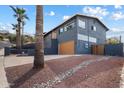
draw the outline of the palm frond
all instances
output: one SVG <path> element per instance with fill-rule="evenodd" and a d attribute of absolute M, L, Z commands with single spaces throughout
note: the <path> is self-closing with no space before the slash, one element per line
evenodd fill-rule
<path fill-rule="evenodd" d="M 16 18 L 18 17 L 18 14 L 16 14 L 12 15 Z"/>
<path fill-rule="evenodd" d="M 15 7 L 14 6 L 10 6 L 11 9 L 16 13 L 17 13 L 17 11 Z"/>
<path fill-rule="evenodd" d="M 17 24 L 10 24 L 14 27 L 11 29 L 15 30 L 19 27 L 18 26 Z"/>
<path fill-rule="evenodd" d="M 28 20 L 30 20 L 28 16 L 26 14 L 22 16 L 24 17 L 24 18 Z"/>

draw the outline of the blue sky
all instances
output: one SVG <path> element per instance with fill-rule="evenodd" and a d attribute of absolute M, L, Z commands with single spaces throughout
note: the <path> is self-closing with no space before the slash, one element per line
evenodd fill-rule
<path fill-rule="evenodd" d="M 67 5 L 47 5 L 49 6 L 44 6 L 44 32 L 47 32 L 61 23 L 65 20 L 66 20 L 73 15 L 77 13 L 84 14 L 92 16 L 95 16 L 99 18 L 111 31 L 107 32 L 107 37 L 123 33 L 124 29 L 124 6 L 115 5 L 111 6 L 103 5 L 98 6 L 92 5 L 73 5 L 75 6 Z M 12 31 L 10 32 L 15 32 L 11 30 L 11 24 L 16 22 L 15 18 L 11 15 L 13 15 L 13 11 L 11 10 L 9 6 L 2 6 L 1 4 L 0 9 L 0 29 L 6 29 Z M 27 10 L 26 14 L 29 16 L 30 20 L 27 20 L 26 23 L 25 29 L 25 33 L 34 34 L 35 32 L 35 6 L 27 5 L 29 6 L 19 6 L 17 7 L 22 7 L 26 9 Z"/>

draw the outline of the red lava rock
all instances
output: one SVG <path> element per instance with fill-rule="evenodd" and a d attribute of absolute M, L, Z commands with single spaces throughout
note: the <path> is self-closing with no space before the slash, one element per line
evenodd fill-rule
<path fill-rule="evenodd" d="M 57 59 L 51 60 L 45 62 L 45 66 L 43 69 L 37 70 L 32 69 L 32 64 L 29 64 L 18 66 L 6 68 L 6 70 L 8 82 L 12 84 L 11 87 L 25 87 L 25 88 L 29 87 L 33 87 L 33 85 L 39 83 L 37 84 L 45 83 L 49 80 L 55 79 L 54 78 L 54 77 L 61 73 L 65 72 L 65 71 L 70 69 L 74 67 L 84 61 L 87 60 L 100 58 L 103 56 L 94 56 L 88 55 L 84 55 L 82 56 L 76 56 L 64 58 Z M 108 60 L 104 60 L 99 62 L 94 62 L 88 65 L 88 66 L 77 71 L 75 74 L 59 83 L 51 87 L 61 87 L 59 88 L 66 87 L 64 88 L 69 87 L 67 88 L 74 87 L 95 87 L 119 87 L 120 79 L 120 72 L 122 68 L 124 60 L 124 58 L 118 57 L 112 57 Z"/>
<path fill-rule="evenodd" d="M 53 87 L 61 87 L 61 85 L 65 84 L 63 85 L 66 85 L 62 87 L 82 87 L 82 88 L 87 87 L 91 87 L 91 88 L 95 87 L 99 88 L 97 87 L 106 87 L 104 88 L 111 87 L 119 87 L 120 79 L 120 72 L 122 68 L 124 60 L 124 59 L 114 58 L 112 58 L 107 61 L 96 62 L 89 65 L 85 68 L 81 69 L 77 72 L 71 77 L 56 85 Z"/>

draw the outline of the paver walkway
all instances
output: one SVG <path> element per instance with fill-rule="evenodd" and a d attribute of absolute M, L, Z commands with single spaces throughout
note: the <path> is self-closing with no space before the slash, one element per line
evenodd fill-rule
<path fill-rule="evenodd" d="M 6 73 L 4 69 L 4 58 L 3 53 L 4 55 L 4 50 L 2 49 L 0 49 L 0 88 L 2 88 L 9 87 L 6 76 Z"/>

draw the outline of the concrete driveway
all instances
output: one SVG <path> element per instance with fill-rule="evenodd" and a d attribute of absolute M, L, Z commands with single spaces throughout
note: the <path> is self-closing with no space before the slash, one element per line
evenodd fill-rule
<path fill-rule="evenodd" d="M 9 67 L 21 65 L 31 63 L 33 63 L 34 57 L 32 56 L 21 56 L 19 57 L 15 55 L 11 55 L 6 57 L 4 57 L 4 49 L 0 49 L 0 76 L 1 74 L 0 79 L 0 88 L 10 87 L 9 86 L 6 76 L 6 73 L 4 68 Z M 48 55 L 46 56 L 45 57 L 45 61 L 55 59 L 63 58 L 71 56 L 72 55 Z"/>
<path fill-rule="evenodd" d="M 0 49 L 0 88 L 5 87 L 3 88 L 8 87 L 9 87 L 6 76 L 6 73 L 4 67 L 4 55 L 3 57 L 4 53 L 4 50 L 2 49 Z"/>
<path fill-rule="evenodd" d="M 9 67 L 21 65 L 31 63 L 33 63 L 34 57 L 32 56 L 21 56 L 12 55 L 5 57 L 5 62 L 4 60 L 5 67 Z M 73 56 L 75 55 L 45 55 L 45 61 L 55 59 L 64 58 L 72 56 Z M 81 55 L 77 55 L 75 56 L 80 56 Z"/>

